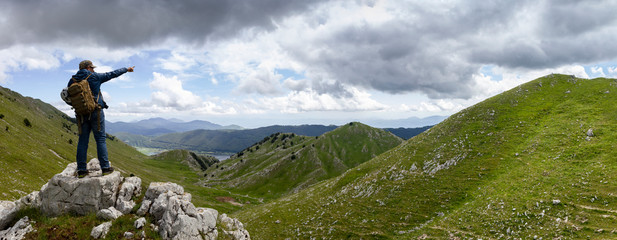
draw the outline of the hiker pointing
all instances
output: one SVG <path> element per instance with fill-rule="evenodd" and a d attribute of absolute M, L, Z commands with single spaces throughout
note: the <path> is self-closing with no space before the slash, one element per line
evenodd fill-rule
<path fill-rule="evenodd" d="M 69 101 L 75 110 L 78 125 L 79 137 L 76 156 L 77 166 L 77 177 L 82 178 L 88 175 L 87 165 L 86 161 L 90 132 L 93 133 L 97 148 L 97 155 L 103 175 L 107 175 L 113 172 L 114 168 L 110 166 L 106 144 L 105 121 L 103 109 L 108 108 L 104 100 L 100 90 L 101 84 L 119 76 L 127 72 L 133 72 L 134 67 L 122 68 L 106 73 L 95 73 L 95 67 L 90 60 L 84 60 L 79 63 L 79 71 L 68 81 L 68 95 Z"/>

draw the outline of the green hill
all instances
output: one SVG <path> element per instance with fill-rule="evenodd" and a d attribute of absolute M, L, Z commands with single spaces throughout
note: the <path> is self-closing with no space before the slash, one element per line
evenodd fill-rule
<path fill-rule="evenodd" d="M 0 171 L 4 173 L 0 175 L 0 200 L 15 200 L 33 191 L 38 190 L 54 175 L 62 171 L 66 165 L 75 161 L 76 147 L 78 141 L 77 128 L 74 120 L 52 106 L 37 99 L 23 96 L 9 89 L 0 87 Z M 239 208 L 220 201 L 216 197 L 233 197 L 243 202 L 244 197 L 234 195 L 228 192 L 195 185 L 203 176 L 202 170 L 196 169 L 197 162 L 191 163 L 186 159 L 201 159 L 203 163 L 207 163 L 208 159 L 198 156 L 194 157 L 187 151 L 175 151 L 170 154 L 162 154 L 155 157 L 148 157 L 113 136 L 108 135 L 107 144 L 110 162 L 115 168 L 126 176 L 134 174 L 140 177 L 144 182 L 144 188 L 152 181 L 163 182 L 171 181 L 183 185 L 187 191 L 193 192 L 193 202 L 198 206 L 208 206 L 223 212 L 230 212 Z M 88 159 L 96 158 L 96 148 L 94 140 L 91 135 L 90 145 L 88 151 Z"/>
<path fill-rule="evenodd" d="M 426 239 L 579 239 L 609 239 L 617 237 L 617 149 L 617 81 L 613 79 L 580 79 L 564 75 L 550 75 L 522 85 L 455 114 L 436 126 L 393 149 L 332 179 L 324 181 L 305 190 L 236 214 L 255 239 L 312 238 L 319 239 L 366 238 Z"/>
<path fill-rule="evenodd" d="M 68 163 L 74 162 L 78 137 L 75 121 L 50 105 L 39 100 L 23 96 L 8 89 L 0 87 L 0 170 L 4 173 L 0 177 L 0 192 L 2 199 L 14 199 L 24 195 L 34 190 L 39 190 L 53 175 L 62 171 Z M 108 136 L 108 141 L 109 156 L 113 166 L 127 173 L 143 173 L 145 156 L 136 151 L 131 147 L 116 139 L 112 136 Z M 96 146 L 91 138 L 88 153 L 88 159 L 96 157 Z M 146 176 L 147 181 L 154 178 Z"/>
<path fill-rule="evenodd" d="M 236 154 L 229 159 L 206 170 L 206 185 L 221 186 L 252 195 L 271 199 L 290 192 L 298 191 L 322 180 L 337 176 L 349 169 L 354 167 L 400 144 L 403 140 L 387 131 L 370 127 L 360 123 L 353 122 L 317 137 L 302 136 L 291 133 L 282 133 L 273 134 L 254 145 Z"/>
<path fill-rule="evenodd" d="M 152 156 L 152 160 L 161 161 L 168 159 L 174 159 L 175 161 L 179 161 L 184 164 L 188 166 L 195 172 L 204 171 L 214 164 L 219 163 L 219 160 L 212 156 L 208 155 L 203 156 L 187 150 L 173 150 L 169 151 L 163 152 L 156 155 Z"/>

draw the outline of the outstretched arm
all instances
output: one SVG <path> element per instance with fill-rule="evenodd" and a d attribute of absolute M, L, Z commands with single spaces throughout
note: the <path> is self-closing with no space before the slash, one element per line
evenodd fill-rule
<path fill-rule="evenodd" d="M 134 70 L 134 65 L 133 67 L 125 68 L 121 68 L 110 72 L 104 73 L 99 73 L 98 76 L 102 83 L 106 82 L 114 78 L 118 77 L 123 74 L 127 72 L 133 72 Z"/>

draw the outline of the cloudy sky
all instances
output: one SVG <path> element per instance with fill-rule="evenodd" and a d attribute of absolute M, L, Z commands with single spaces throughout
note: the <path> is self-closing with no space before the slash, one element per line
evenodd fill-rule
<path fill-rule="evenodd" d="M 181 0 L 112 0 L 108 1 L 88 0 L 5 0 L 0 2 L 0 84 L 24 95 L 41 99 L 72 115 L 71 108 L 60 100 L 59 93 L 83 59 L 90 59 L 98 66 L 97 71 L 104 72 L 127 66 L 136 66 L 134 73 L 128 73 L 103 85 L 103 94 L 110 107 L 106 112 L 107 121 L 130 121 L 156 117 L 206 120 L 223 125 L 237 124 L 248 128 L 276 124 L 343 124 L 352 120 L 368 122 L 378 119 L 401 119 L 439 115 L 446 116 L 523 83 L 551 73 L 573 74 L 582 78 L 617 77 L 617 1 L 575 0 L 534 1 L 378 0 Z"/>

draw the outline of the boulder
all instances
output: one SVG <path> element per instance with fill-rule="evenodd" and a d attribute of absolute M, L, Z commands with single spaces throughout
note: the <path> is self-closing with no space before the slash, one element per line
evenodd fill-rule
<path fill-rule="evenodd" d="M 41 203 L 39 192 L 40 191 L 35 191 L 21 198 L 17 201 L 15 202 L 17 206 L 19 209 L 23 209 L 25 207 L 39 208 Z"/>
<path fill-rule="evenodd" d="M 115 208 L 124 214 L 130 213 L 135 206 L 135 202 L 132 200 L 133 196 L 137 196 L 141 194 L 141 179 L 137 177 L 129 177 L 124 180 L 118 194 L 115 206 Z"/>
<path fill-rule="evenodd" d="M 135 234 L 131 232 L 125 232 L 123 236 L 124 236 L 125 239 L 131 239 L 133 238 Z"/>
<path fill-rule="evenodd" d="M 223 229 L 223 233 L 230 238 L 236 240 L 250 240 L 250 236 L 248 231 L 244 229 L 244 227 L 242 223 L 236 219 L 228 217 L 226 214 L 222 214 L 220 218 L 220 223 Z"/>
<path fill-rule="evenodd" d="M 34 229 L 31 224 L 29 218 L 26 216 L 21 219 L 12 227 L 6 230 L 2 231 L 0 231 L 0 239 L 4 240 L 19 239 L 23 239 L 27 233 L 28 233 L 34 230 Z"/>
<path fill-rule="evenodd" d="M 12 222 L 16 215 L 18 210 L 19 210 L 17 206 L 14 202 L 10 201 L 0 201 L 0 230 L 4 229 Z"/>
<path fill-rule="evenodd" d="M 142 217 L 138 219 L 134 222 L 134 226 L 136 229 L 140 229 L 144 227 L 146 223 L 146 219 L 143 217 Z"/>
<path fill-rule="evenodd" d="M 90 235 L 91 235 L 92 238 L 97 239 L 101 238 L 105 238 L 105 237 L 109 231 L 112 225 L 112 224 L 111 220 L 110 222 L 105 222 L 93 228 Z"/>
<path fill-rule="evenodd" d="M 114 220 L 123 215 L 124 214 L 113 207 L 110 207 L 106 209 L 102 209 L 96 214 L 98 218 L 100 218 L 106 220 Z"/>
<path fill-rule="evenodd" d="M 117 171 L 103 177 L 99 165 L 98 160 L 95 158 L 88 163 L 89 174 L 83 178 L 76 178 L 76 163 L 71 163 L 66 167 L 62 173 L 56 175 L 50 179 L 48 183 L 43 186 L 38 194 L 38 198 L 35 196 L 31 197 L 35 205 L 39 205 L 39 209 L 45 214 L 52 217 L 68 213 L 79 215 L 83 215 L 112 207 L 119 209 L 123 213 L 127 213 L 131 211 L 135 204 L 132 200 L 133 196 L 140 194 L 141 188 L 141 179 L 135 177 L 127 178 L 126 182 L 119 172 Z"/>

